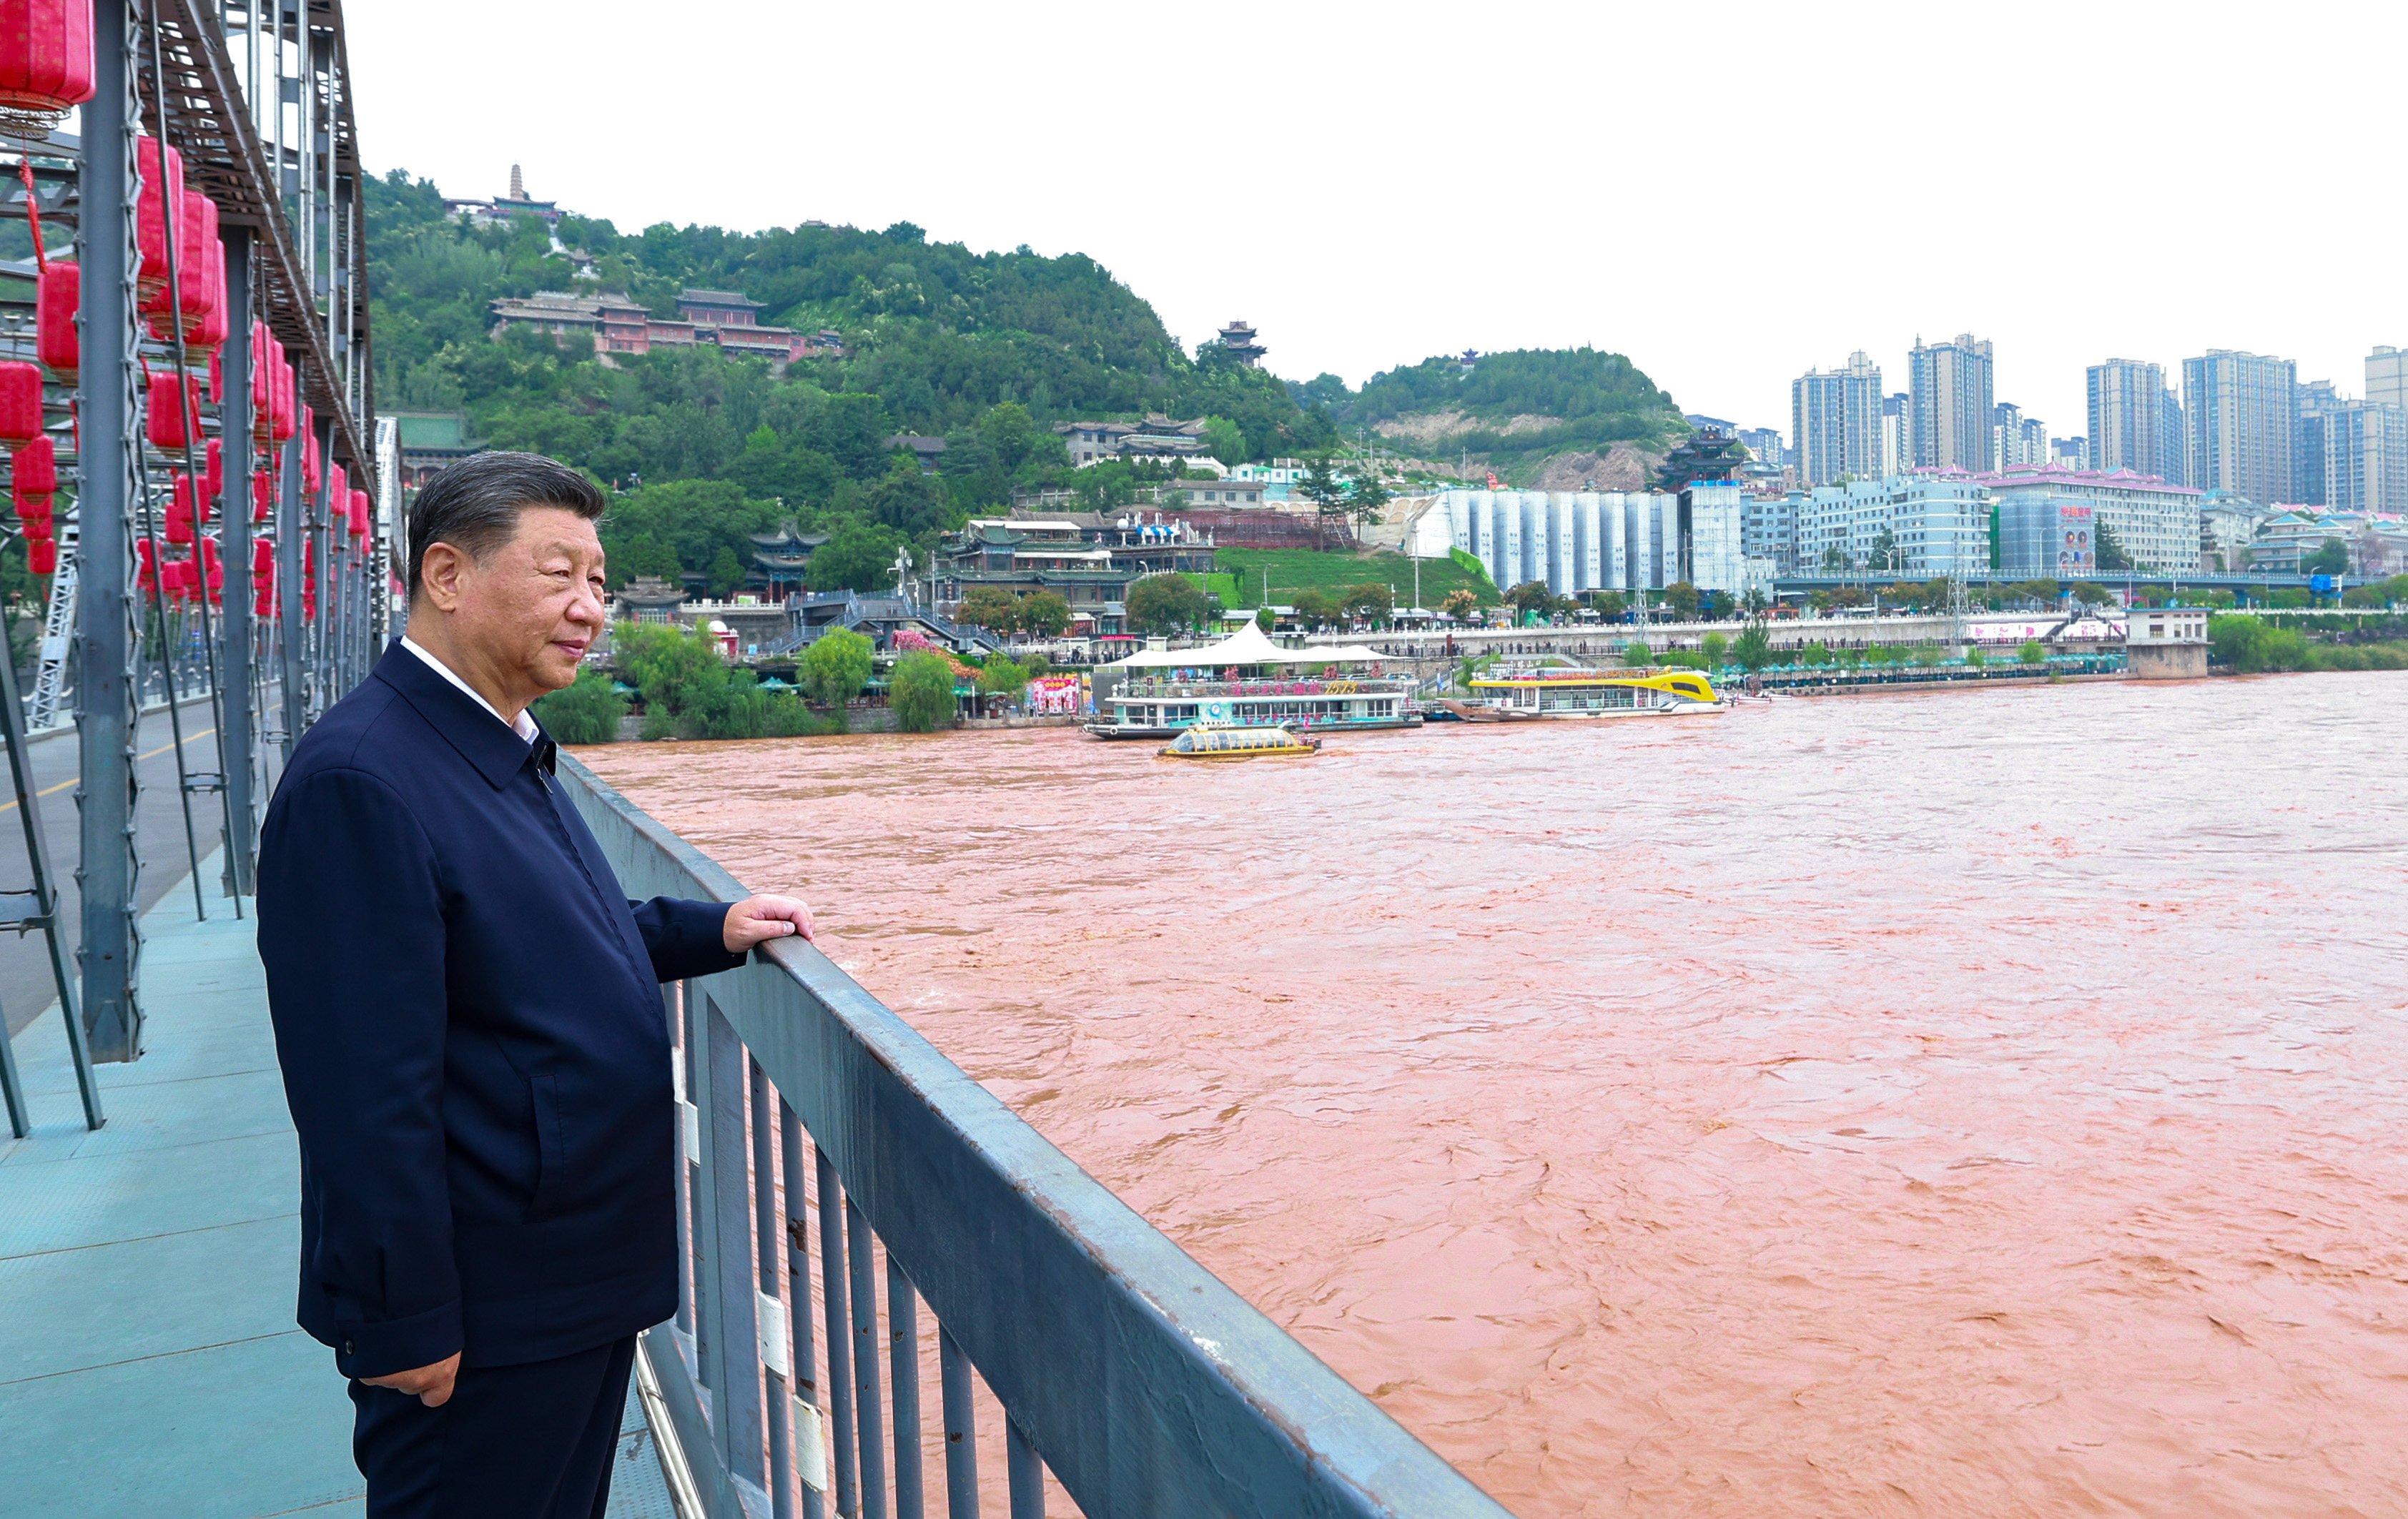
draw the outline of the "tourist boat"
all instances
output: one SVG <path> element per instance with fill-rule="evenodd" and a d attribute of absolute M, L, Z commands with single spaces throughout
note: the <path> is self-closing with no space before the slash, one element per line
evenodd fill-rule
<path fill-rule="evenodd" d="M 1283 726 L 1254 727 L 1198 725 L 1184 730 L 1160 751 L 1158 757 L 1182 760 L 1226 761 L 1260 758 L 1309 756 L 1320 751 L 1321 739 L 1298 737 Z"/>
<path fill-rule="evenodd" d="M 1732 703 L 1716 693 L 1706 674 L 1695 670 L 1643 667 L 1591 668 L 1569 666 L 1548 666 L 1498 671 L 1475 677 L 1470 683 L 1474 695 L 1501 716 L 1509 715 L 1537 718 L 1585 718 L 1657 715 L 1689 715 L 1723 711 Z"/>
<path fill-rule="evenodd" d="M 1295 733 L 1415 727 L 1424 721 L 1413 701 L 1414 681 L 1380 673 L 1386 655 L 1364 646 L 1285 648 L 1275 643 L 1256 625 L 1250 623 L 1218 644 L 1188 650 L 1150 649 L 1098 667 L 1092 678 L 1098 718 L 1083 729 L 1097 738 L 1169 738 L 1192 727 L 1285 729 Z"/>

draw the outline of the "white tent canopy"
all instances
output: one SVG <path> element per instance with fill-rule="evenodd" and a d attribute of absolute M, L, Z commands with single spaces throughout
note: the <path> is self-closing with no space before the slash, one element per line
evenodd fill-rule
<path fill-rule="evenodd" d="M 1213 645 L 1183 650 L 1145 650 L 1102 666 L 1106 668 L 1215 668 L 1238 666 L 1374 663 L 1394 657 L 1366 646 L 1322 646 L 1300 649 L 1283 648 L 1272 642 L 1257 623 L 1249 622 L 1229 638 Z"/>

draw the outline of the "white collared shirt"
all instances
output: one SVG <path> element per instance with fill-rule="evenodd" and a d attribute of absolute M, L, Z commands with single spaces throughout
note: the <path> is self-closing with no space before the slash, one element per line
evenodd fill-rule
<path fill-rule="evenodd" d="M 403 647 L 410 652 L 499 722 L 503 721 L 497 710 L 456 673 L 431 652 L 404 635 L 400 641 Z M 507 724 L 521 738 L 532 746 L 540 732 L 530 713 L 523 709 L 515 720 Z"/>

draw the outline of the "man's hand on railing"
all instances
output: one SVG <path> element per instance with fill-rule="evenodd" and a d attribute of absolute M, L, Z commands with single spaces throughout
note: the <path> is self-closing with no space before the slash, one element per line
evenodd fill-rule
<path fill-rule="evenodd" d="M 754 896 L 733 904 L 726 913 L 724 929 L 724 944 L 730 953 L 744 953 L 762 942 L 796 934 L 808 939 L 813 938 L 813 920 L 806 904 L 799 899 L 775 896 Z"/>
<path fill-rule="evenodd" d="M 442 1407 L 452 1397 L 461 1359 L 458 1352 L 444 1360 L 426 1366 L 382 1377 L 359 1379 L 366 1385 L 392 1388 L 418 1397 L 425 1407 Z"/>

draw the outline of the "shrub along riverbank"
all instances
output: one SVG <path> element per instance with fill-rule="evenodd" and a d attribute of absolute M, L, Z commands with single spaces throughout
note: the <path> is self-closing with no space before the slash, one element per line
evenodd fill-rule
<path fill-rule="evenodd" d="M 2211 663 L 2242 673 L 2309 670 L 2408 669 L 2408 642 L 2392 641 L 2346 644 L 2318 641 L 2300 629 L 2257 616 L 2230 615 L 2211 618 L 2209 627 Z"/>

